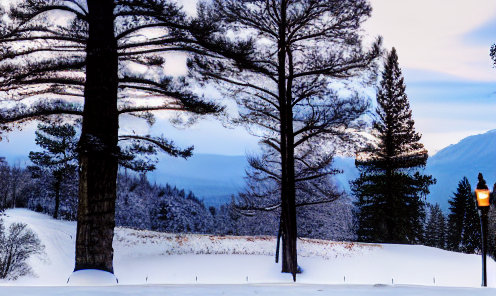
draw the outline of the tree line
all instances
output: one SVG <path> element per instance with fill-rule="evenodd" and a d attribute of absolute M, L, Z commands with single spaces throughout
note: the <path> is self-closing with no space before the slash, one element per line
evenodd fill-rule
<path fill-rule="evenodd" d="M 117 180 L 117 194 L 115 220 L 117 226 L 173 233 L 186 233 L 228 235 L 277 235 L 279 211 L 257 213 L 253 215 L 242 215 L 234 203 L 228 203 L 217 207 L 205 205 L 204 201 L 191 192 L 166 184 L 151 183 L 143 173 L 137 173 L 125 168 L 121 168 Z M 2 200 L 3 209 L 19 207 L 26 208 L 64 220 L 77 221 L 78 197 L 77 175 L 70 175 L 62 180 L 59 186 L 55 186 L 56 178 L 50 170 L 42 170 L 33 175 L 29 166 L 21 166 L 19 170 L 24 177 L 16 179 L 17 185 L 20 189 L 15 204 L 11 194 L 7 197 L 5 205 Z M 297 213 L 299 221 L 298 235 L 302 237 L 344 241 L 354 241 L 352 203 L 342 203 L 332 203 L 303 210 Z M 5 176 L 9 183 L 15 182 L 9 176 Z M 10 167 L 7 162 L 2 166 Z M 55 201 L 58 195 L 59 201 Z"/>
<path fill-rule="evenodd" d="M 123 168 L 117 176 L 116 226 L 127 227 L 173 233 L 187 233 L 229 235 L 269 235 L 273 236 L 277 234 L 280 212 L 276 211 L 259 211 L 249 215 L 240 213 L 238 205 L 234 202 L 216 207 L 207 205 L 192 193 L 168 184 L 163 185 L 150 183 L 144 174 L 138 174 Z M 463 178 L 449 200 L 450 208 L 447 214 L 443 213 L 439 205 L 426 203 L 423 209 L 426 215 L 420 222 L 421 229 L 415 241 L 406 243 L 421 244 L 447 250 L 472 254 L 481 252 L 480 222 L 475 202 L 475 197 L 467 178 Z M 19 166 L 21 178 L 15 178 L 19 189 L 15 202 L 11 193 L 1 204 L 4 209 L 18 207 L 28 208 L 38 212 L 48 214 L 64 220 L 75 221 L 77 217 L 77 176 L 64 179 L 59 188 L 59 208 L 57 209 L 55 195 L 54 176 L 48 171 L 43 171 L 40 175 L 33 177 L 29 168 Z M 352 202 L 341 199 L 337 202 L 298 208 L 297 216 L 299 222 L 298 236 L 302 237 L 340 241 L 364 241 L 357 232 L 355 212 L 357 208 Z M 495 213 L 491 210 L 489 234 L 491 238 L 496 237 L 496 224 Z M 10 175 L 2 175 L 11 184 L 15 183 Z M 10 166 L 5 162 L 1 165 L 4 171 L 10 170 Z M 494 246 L 490 244 L 490 255 L 496 257 Z M 367 240 L 372 243 L 380 240 Z"/>

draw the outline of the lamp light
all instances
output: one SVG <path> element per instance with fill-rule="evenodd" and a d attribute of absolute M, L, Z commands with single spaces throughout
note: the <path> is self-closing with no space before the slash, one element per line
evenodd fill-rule
<path fill-rule="evenodd" d="M 476 189 L 475 191 L 477 199 L 478 205 L 480 207 L 486 207 L 490 206 L 490 193 L 489 189 Z"/>

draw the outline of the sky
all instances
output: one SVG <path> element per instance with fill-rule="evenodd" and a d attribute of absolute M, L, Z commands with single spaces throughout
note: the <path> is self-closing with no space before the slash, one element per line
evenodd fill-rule
<path fill-rule="evenodd" d="M 423 135 L 422 141 L 431 155 L 448 145 L 453 144 L 470 135 L 483 133 L 496 128 L 496 71 L 489 56 L 490 45 L 496 42 L 496 1 L 488 0 L 371 0 L 373 10 L 372 17 L 363 25 L 366 32 L 372 35 L 383 35 L 385 48 L 395 47 L 399 57 L 399 63 L 405 78 L 406 89 L 415 121 L 415 129 Z"/>
<path fill-rule="evenodd" d="M 372 40 L 377 34 L 383 36 L 385 49 L 396 48 L 405 79 L 407 93 L 413 113 L 416 131 L 422 134 L 422 141 L 431 155 L 445 147 L 458 142 L 469 135 L 480 134 L 496 128 L 496 69 L 492 67 L 489 51 L 490 45 L 496 42 L 496 1 L 492 0 L 370 0 L 373 10 L 371 18 L 365 22 L 363 28 L 368 40 Z M 120 121 L 123 133 L 137 131 L 167 136 L 183 147 L 194 145 L 196 153 L 230 155 L 242 155 L 258 151 L 258 138 L 249 135 L 243 127 L 226 128 L 218 121 L 211 118 L 203 120 L 186 129 L 176 129 L 168 123 L 169 115 L 157 113 L 157 123 L 151 128 L 144 123 L 128 117 Z M 25 156 L 32 150 L 36 150 L 34 139 L 35 124 L 30 124 L 21 132 L 11 133 L 7 141 L 0 142 L 0 154 L 11 158 Z M 170 60 L 165 69 L 171 73 L 181 74 L 186 56 L 181 56 Z M 195 0 L 179 0 L 190 13 L 194 13 Z M 235 107 L 234 102 L 226 102 L 234 111 Z"/>

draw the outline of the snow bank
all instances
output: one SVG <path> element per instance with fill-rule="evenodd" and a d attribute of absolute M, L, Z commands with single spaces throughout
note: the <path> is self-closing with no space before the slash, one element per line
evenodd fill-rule
<path fill-rule="evenodd" d="M 108 286 L 115 285 L 118 283 L 116 278 L 114 274 L 107 272 L 99 270 L 93 270 L 87 269 L 89 270 L 80 270 L 73 273 L 69 278 L 67 282 L 70 286 Z"/>

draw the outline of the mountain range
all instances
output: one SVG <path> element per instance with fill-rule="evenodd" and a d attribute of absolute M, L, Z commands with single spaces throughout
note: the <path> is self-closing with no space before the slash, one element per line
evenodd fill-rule
<path fill-rule="evenodd" d="M 473 190 L 476 188 L 478 172 L 482 173 L 491 191 L 493 190 L 493 185 L 496 181 L 496 130 L 492 130 L 483 134 L 475 135 L 465 138 L 458 143 L 449 146 L 439 151 L 434 155 L 428 159 L 428 161 L 425 173 L 430 174 L 437 179 L 437 183 L 430 187 L 430 193 L 427 197 L 427 201 L 431 203 L 438 203 L 445 212 L 449 209 L 448 200 L 453 197 L 453 192 L 456 192 L 457 186 L 463 177 L 467 177 Z"/>
<path fill-rule="evenodd" d="M 243 189 L 244 183 L 245 169 L 248 165 L 245 156 L 234 156 L 197 154 L 187 160 L 163 157 L 159 163 L 157 171 L 148 175 L 150 179 L 159 183 L 167 183 L 193 192 L 197 197 L 202 198 L 207 205 L 218 205 L 229 202 L 232 195 Z M 445 212 L 449 209 L 448 201 L 456 190 L 459 181 L 466 175 L 474 190 L 476 185 L 478 173 L 482 172 L 490 190 L 496 181 L 496 130 L 492 130 L 486 133 L 470 136 L 437 152 L 436 154 L 429 158 L 424 173 L 432 175 L 437 180 L 436 184 L 430 187 L 430 194 L 426 197 L 427 202 L 434 204 L 438 203 Z M 336 182 L 339 187 L 349 192 L 349 181 L 358 177 L 358 172 L 355 167 L 353 158 L 347 157 L 335 157 L 334 166 L 344 172 L 336 176 Z"/>

